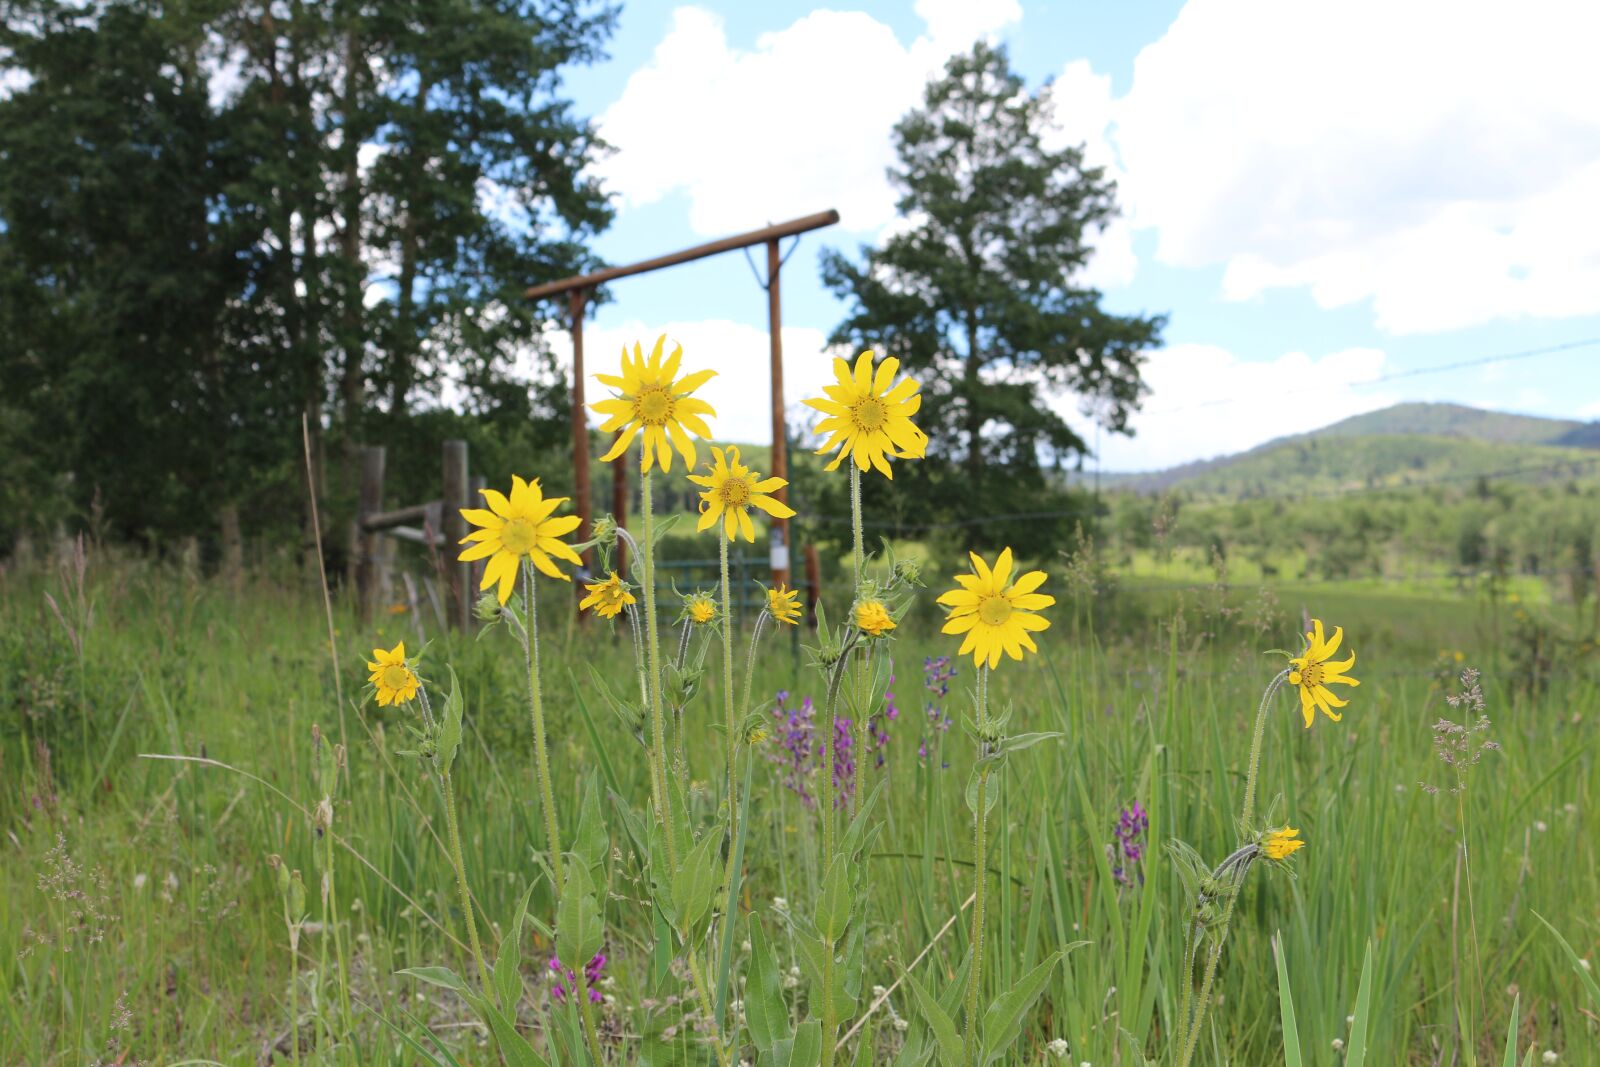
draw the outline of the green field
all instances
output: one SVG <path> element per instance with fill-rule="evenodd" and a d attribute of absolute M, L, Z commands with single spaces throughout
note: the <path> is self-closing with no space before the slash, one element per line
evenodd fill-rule
<path fill-rule="evenodd" d="M 1163 846 L 1181 838 L 1213 863 L 1232 850 L 1252 714 L 1277 662 L 1262 651 L 1298 647 L 1301 610 L 1343 627 L 1359 658 L 1345 719 L 1303 730 L 1293 698 L 1282 696 L 1266 730 L 1261 789 L 1308 841 L 1289 878 L 1254 870 L 1240 897 L 1196 1063 L 1262 1065 L 1287 1061 L 1280 972 L 1289 978 L 1300 1062 L 1347 1063 L 1365 955 L 1370 952 L 1365 1062 L 1382 1065 L 1523 1062 L 1600 1063 L 1600 1021 L 1592 971 L 1569 958 L 1541 915 L 1589 962 L 1600 956 L 1600 759 L 1600 655 L 1576 638 L 1551 663 L 1540 659 L 1535 588 L 1526 606 L 1445 588 L 1281 584 L 1267 589 L 1162 589 L 1155 574 L 1104 599 L 1052 572 L 1055 626 L 1038 636 L 1041 654 L 995 672 L 990 700 L 1015 704 L 1013 731 L 1060 731 L 1063 736 L 1014 755 L 990 822 L 988 990 L 1004 990 L 1053 952 L 1079 940 L 1030 1009 L 1003 1063 L 1058 1063 L 1109 1063 L 1168 1062 L 1190 904 Z M 434 781 L 400 752 L 411 707 L 379 708 L 364 697 L 366 653 L 404 638 L 414 652 L 425 639 L 408 613 L 363 628 L 336 599 L 336 679 L 319 590 L 286 568 L 232 588 L 178 568 L 91 550 L 83 600 L 51 564 L 0 571 L 0 819 L 3 823 L 0 1064 L 290 1063 L 403 1065 L 429 1062 L 406 1038 L 430 1028 L 461 1065 L 499 1061 L 458 996 L 396 972 L 434 964 L 472 975 Z M 871 986 L 891 987 L 906 969 L 941 993 L 968 952 L 967 922 L 950 923 L 972 891 L 970 816 L 961 798 L 974 748 L 959 726 L 972 665 L 962 662 L 942 708 L 957 724 L 917 755 L 928 721 L 923 658 L 956 652 L 933 626 L 937 576 L 892 643 L 895 704 L 882 779 L 881 830 L 867 865 L 863 989 L 841 1063 L 881 1063 L 930 1039 L 907 984 L 871 1013 Z M 525 892 L 534 884 L 522 948 L 521 1028 L 540 1050 L 572 1020 L 550 1004 L 547 927 L 554 926 L 519 647 L 503 628 L 466 640 L 427 621 L 423 673 L 439 704 L 452 663 L 465 692 L 466 736 L 455 769 L 467 868 L 491 959 Z M 586 663 L 626 678 L 632 665 L 625 626 L 578 626 L 547 605 L 543 646 L 546 711 L 563 840 L 572 841 L 586 789 L 612 790 L 636 814 L 649 810 L 646 755 L 597 697 Z M 713 1062 L 695 1028 L 695 994 L 676 962 L 651 957 L 656 940 L 621 820 L 611 815 L 601 1033 L 609 1062 Z M 744 883 L 734 914 L 733 983 L 751 974 L 750 931 L 759 926 L 785 974 L 794 962 L 775 899 L 807 912 L 818 899 L 817 816 L 785 785 L 777 730 L 752 762 Z M 1462 666 L 1481 669 L 1493 741 L 1456 796 L 1433 743 Z M 712 823 L 723 791 L 719 648 L 711 647 L 706 685 L 686 719 L 691 804 L 697 825 Z M 333 812 L 332 901 L 322 901 L 323 847 L 309 817 L 317 802 L 313 728 L 349 749 Z M 761 653 L 753 698 L 822 696 L 786 630 Z M 1144 858 L 1121 885 L 1106 860 L 1120 811 L 1138 801 L 1150 814 Z M 294 966 L 271 854 L 305 874 L 308 913 Z M 738 1054 L 754 1063 L 753 1036 L 741 1029 Z M 782 992 L 804 1008 L 808 984 Z M 1504 1062 L 1509 1027 L 1519 1051 Z"/>

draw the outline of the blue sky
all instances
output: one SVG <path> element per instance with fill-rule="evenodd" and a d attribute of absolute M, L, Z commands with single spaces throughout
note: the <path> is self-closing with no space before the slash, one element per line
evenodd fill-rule
<path fill-rule="evenodd" d="M 1228 452 L 1401 400 L 1444 400 L 1567 418 L 1600 418 L 1600 345 L 1450 372 L 1394 378 L 1411 370 L 1600 337 L 1600 77 L 1582 42 L 1600 38 L 1598 9 L 1578 0 L 1528 3 L 1509 21 L 1502 6 L 1364 1 L 1289 5 L 1263 0 L 1109 3 L 936 0 L 814 4 L 629 1 L 605 63 L 570 73 L 567 90 L 618 149 L 600 168 L 620 211 L 596 251 L 618 264 L 834 206 L 842 225 L 806 236 L 783 272 L 786 360 L 791 404 L 826 371 L 823 339 L 844 311 L 819 281 L 817 251 L 869 244 L 895 222 L 883 168 L 890 161 L 889 128 L 947 56 L 982 35 L 1005 43 L 1030 87 L 1053 81 L 1061 133 L 1117 176 L 1126 212 L 1089 271 L 1111 309 L 1168 312 L 1165 348 L 1149 358 L 1150 396 L 1134 437 L 1100 439 L 1106 469 L 1150 468 Z M 665 328 L 685 343 L 689 361 L 720 368 L 721 433 L 760 439 L 765 383 L 765 298 L 743 257 L 735 254 L 619 283 L 592 319 L 589 351 L 602 362 L 620 340 Z"/>

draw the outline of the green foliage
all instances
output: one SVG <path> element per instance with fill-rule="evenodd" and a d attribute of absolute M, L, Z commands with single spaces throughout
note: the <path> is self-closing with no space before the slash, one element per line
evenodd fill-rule
<path fill-rule="evenodd" d="M 1114 184 L 1075 147 L 1055 150 L 1044 144 L 1052 107 L 1048 88 L 1029 92 L 1002 50 L 980 42 L 970 54 L 957 55 L 925 92 L 923 103 L 896 126 L 894 139 L 899 165 L 890 175 L 900 195 L 898 210 L 915 225 L 863 254 L 862 264 L 832 252 L 823 261 L 824 281 L 852 307 L 833 340 L 895 357 L 922 383 L 922 405 L 915 421 L 930 437 L 926 460 L 900 465 L 893 483 L 870 477 L 864 487 L 864 508 L 896 525 L 943 522 L 970 511 L 971 495 L 981 489 L 985 511 L 1005 514 L 1057 510 L 1068 501 L 1045 474 L 1042 457 L 1067 460 L 1087 452 L 1087 445 L 1051 405 L 1063 393 L 1076 394 L 1110 430 L 1122 430 L 1141 393 L 1140 354 L 1158 342 L 1163 318 L 1114 315 L 1100 307 L 1100 294 L 1078 281 L 1096 234 L 1115 216 Z M 965 546 L 1012 545 L 1026 556 L 1071 524 L 1044 521 L 998 529 L 976 522 L 954 535 Z M 844 515 L 836 480 L 822 510 Z"/>
<path fill-rule="evenodd" d="M 562 72 L 595 59 L 614 25 L 616 9 L 596 0 L 293 3 L 267 12 L 241 0 L 188 0 L 153 5 L 124 0 L 25 0 L 8 6 L 0 37 L 6 71 L 27 81 L 0 102 L 0 348 L 0 499 L 37 499 L 42 506 L 0 510 L 0 546 L 61 514 L 98 515 L 113 532 L 161 546 L 239 516 L 252 533 L 284 536 L 299 519 L 282 501 L 304 495 L 299 419 L 334 446 L 317 489 L 343 506 L 353 500 L 352 444 L 387 443 L 394 451 L 395 486 L 415 500 L 437 484 L 438 440 L 463 435 L 482 447 L 477 468 L 492 475 L 556 438 L 567 389 L 540 340 L 547 310 L 522 299 L 523 288 L 595 265 L 583 245 L 610 222 L 611 209 L 587 168 L 600 147 L 591 126 L 559 95 Z M 465 416 L 434 412 L 447 385 Z M 532 379 L 514 367 L 532 353 Z"/>

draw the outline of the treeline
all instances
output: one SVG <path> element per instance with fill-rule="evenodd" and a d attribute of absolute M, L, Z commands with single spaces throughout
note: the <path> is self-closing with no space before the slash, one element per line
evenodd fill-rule
<path fill-rule="evenodd" d="M 1592 594 L 1600 557 L 1600 477 L 1551 484 L 1487 478 L 1444 485 L 1330 495 L 1287 496 L 1221 502 L 1175 494 L 1151 496 L 1117 492 L 1108 494 L 1098 531 L 1103 543 L 1121 562 L 1131 562 L 1135 553 L 1161 554 L 1180 550 L 1191 556 L 1250 561 L 1263 575 L 1302 579 L 1400 578 L 1422 574 L 1431 576 L 1532 575 L 1547 578 L 1555 595 L 1581 601 Z"/>
<path fill-rule="evenodd" d="M 388 443 L 392 469 L 436 480 L 440 438 L 472 436 L 477 469 L 488 472 L 562 438 L 566 388 L 539 340 L 544 310 L 520 298 L 524 287 L 594 266 L 584 246 L 610 222 L 611 207 L 587 169 L 602 145 L 561 94 L 563 71 L 596 60 L 614 25 L 616 9 L 592 0 L 140 0 L 0 0 L 0 256 L 0 552 L 24 531 L 96 523 L 111 535 L 160 547 L 190 533 L 211 541 L 219 527 L 296 533 L 307 497 L 299 432 L 304 415 L 312 433 L 319 494 L 349 496 L 354 444 Z"/>

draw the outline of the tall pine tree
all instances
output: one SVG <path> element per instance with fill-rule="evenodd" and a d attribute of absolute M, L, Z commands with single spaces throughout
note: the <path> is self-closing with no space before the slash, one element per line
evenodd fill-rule
<path fill-rule="evenodd" d="M 956 530 L 955 539 L 966 546 L 1011 544 L 1023 551 L 1042 552 L 1072 528 L 1072 520 L 1043 516 L 1074 509 L 1063 482 L 1050 469 L 1087 453 L 1087 444 L 1058 411 L 1074 397 L 1112 431 L 1123 430 L 1142 393 L 1142 353 L 1159 342 L 1163 316 L 1118 316 L 1101 308 L 1101 294 L 1080 281 L 1096 236 L 1115 215 L 1114 186 L 1101 169 L 1085 165 L 1081 147 L 1050 148 L 1052 104 L 1048 87 L 1031 93 L 1010 67 L 1005 50 L 980 42 L 927 87 L 922 105 L 896 125 L 894 140 L 900 166 L 890 171 L 907 228 L 854 261 L 834 251 L 824 256 L 823 281 L 852 307 L 831 340 L 897 357 L 924 385 L 919 424 L 931 437 L 926 460 L 898 465 L 895 481 L 868 480 L 876 513 L 895 515 L 905 527 L 937 526 L 957 516 L 976 520 Z M 989 515 L 1029 516 L 994 522 L 974 513 L 977 506 Z"/>

